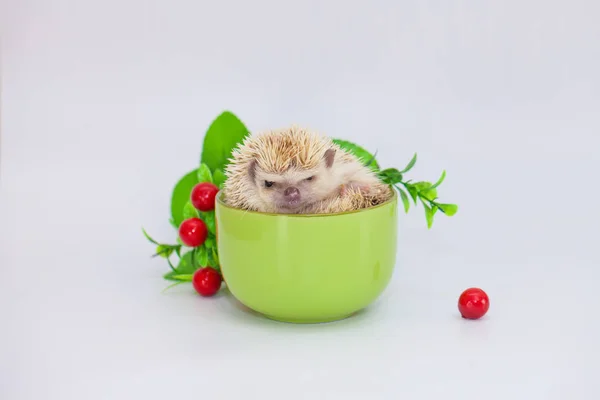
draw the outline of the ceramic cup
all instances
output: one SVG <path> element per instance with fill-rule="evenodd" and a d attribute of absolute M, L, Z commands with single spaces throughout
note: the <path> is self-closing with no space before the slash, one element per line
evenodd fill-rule
<path fill-rule="evenodd" d="M 232 295 L 245 306 L 271 319 L 296 323 L 309 323 L 328 322 L 346 318 L 363 309 L 376 300 L 389 283 L 395 266 L 397 246 L 398 198 L 394 190 L 394 197 L 385 203 L 371 208 L 345 213 L 321 215 L 291 215 L 251 212 L 229 207 L 223 201 L 221 191 L 217 197 L 216 206 L 217 244 L 223 277 Z"/>

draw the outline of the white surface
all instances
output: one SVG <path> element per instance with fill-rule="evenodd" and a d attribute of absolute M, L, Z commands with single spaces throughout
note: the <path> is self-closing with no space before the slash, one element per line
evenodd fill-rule
<path fill-rule="evenodd" d="M 519 399 L 596 399 L 600 397 L 598 261 L 598 200 L 600 80 L 599 8 L 598 1 L 408 2 L 251 2 L 37 1 L 1 2 L 2 65 L 0 246 L 0 399 L 7 400 L 234 398 Z M 412 177 L 434 180 L 445 167 L 449 174 L 440 191 L 442 198 L 461 205 L 454 219 L 439 217 L 429 232 L 421 208 L 402 216 L 397 273 L 385 294 L 366 314 L 337 324 L 296 326 L 262 320 L 238 310 L 227 295 L 205 301 L 185 286 L 162 295 L 165 262 L 148 258 L 153 250 L 139 232 L 142 225 L 157 239 L 173 242 L 175 234 L 168 224 L 170 189 L 179 177 L 197 164 L 203 131 L 222 109 L 232 109 L 253 130 L 298 123 L 378 149 L 383 165 L 401 167 L 416 150 L 420 157 Z M 490 294 L 491 308 L 487 318 L 473 323 L 459 319 L 455 303 L 462 289 L 479 285 Z"/>

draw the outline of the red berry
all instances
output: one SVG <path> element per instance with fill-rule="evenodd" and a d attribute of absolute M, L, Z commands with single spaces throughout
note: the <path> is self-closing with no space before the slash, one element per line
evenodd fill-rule
<path fill-rule="evenodd" d="M 478 288 L 468 288 L 460 295 L 458 302 L 458 307 L 462 317 L 466 319 L 478 319 L 484 316 L 487 312 L 489 308 L 489 299 L 486 293 L 482 290 Z"/>
<path fill-rule="evenodd" d="M 182 242 L 187 246 L 192 247 L 196 247 L 202 245 L 207 238 L 208 232 L 206 225 L 201 219 L 197 218 L 190 218 L 182 222 L 179 228 L 179 236 Z"/>
<path fill-rule="evenodd" d="M 221 276 L 214 268 L 209 267 L 197 269 L 193 276 L 192 282 L 195 289 L 200 295 L 204 297 L 208 297 L 212 296 L 217 293 L 221 286 Z"/>
<path fill-rule="evenodd" d="M 191 195 L 191 202 L 194 207 L 199 210 L 205 212 L 209 211 L 214 210 L 215 206 L 215 198 L 219 190 L 217 186 L 209 182 L 198 183 L 192 190 Z"/>

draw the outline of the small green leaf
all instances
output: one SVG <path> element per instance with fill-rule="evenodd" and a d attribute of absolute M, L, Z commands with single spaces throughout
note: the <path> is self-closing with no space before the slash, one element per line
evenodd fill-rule
<path fill-rule="evenodd" d="M 393 185 L 402 182 L 403 177 L 402 175 L 397 169 L 393 168 L 388 168 L 379 172 L 379 175 L 383 182 L 389 184 Z"/>
<path fill-rule="evenodd" d="M 156 245 L 160 244 L 159 243 L 150 237 L 144 229 L 142 228 L 143 233 L 147 240 Z"/>
<path fill-rule="evenodd" d="M 446 171 L 444 169 L 441 176 L 438 180 L 438 181 L 431 186 L 432 190 L 434 188 L 437 188 L 444 180 L 446 175 Z"/>
<path fill-rule="evenodd" d="M 178 229 L 178 227 L 175 222 L 173 218 L 171 218 L 173 217 L 169 218 L 169 223 L 176 229 Z"/>
<path fill-rule="evenodd" d="M 415 153 L 413 157 L 404 169 L 400 171 L 400 173 L 404 174 L 413 168 L 417 160 L 417 153 Z"/>
<path fill-rule="evenodd" d="M 188 201 L 185 205 L 182 214 L 183 219 L 186 220 L 190 218 L 197 218 L 199 217 L 199 213 L 197 209 L 192 205 L 191 201 Z"/>
<path fill-rule="evenodd" d="M 405 213 L 408 213 L 410 206 L 410 201 L 408 197 L 408 196 L 403 189 L 397 186 L 396 187 L 396 188 L 398 191 L 402 200 L 404 207 Z"/>
<path fill-rule="evenodd" d="M 455 215 L 458 210 L 458 206 L 455 204 L 445 204 L 439 203 L 438 206 L 443 213 L 448 216 L 452 216 Z"/>
<path fill-rule="evenodd" d="M 216 169 L 213 175 L 213 183 L 221 190 L 226 179 L 226 176 L 222 170 L 218 169 Z"/>
<path fill-rule="evenodd" d="M 196 253 L 196 258 L 197 262 L 200 267 L 206 267 L 208 264 L 208 252 L 207 248 L 203 245 L 203 246 L 198 247 L 195 249 Z"/>
<path fill-rule="evenodd" d="M 169 280 L 178 280 L 172 278 L 177 275 L 188 274 L 192 274 L 199 268 L 193 264 L 192 259 L 192 251 L 187 251 L 179 261 L 178 265 L 176 266 L 174 271 L 170 271 L 163 276 L 164 279 Z"/>
<path fill-rule="evenodd" d="M 229 111 L 224 111 L 212 122 L 207 131 L 204 138 L 201 155 L 201 164 L 206 164 L 211 171 L 219 170 L 224 170 L 232 155 L 232 151 L 242 143 L 245 138 L 249 133 L 247 128 L 238 117 Z"/>
<path fill-rule="evenodd" d="M 333 139 L 332 141 L 341 148 L 346 151 L 354 155 L 366 165 L 371 169 L 375 171 L 379 170 L 379 166 L 375 158 L 375 155 L 371 153 L 362 147 L 358 145 L 348 141 L 340 139 Z"/>
<path fill-rule="evenodd" d="M 209 236 L 205 241 L 205 243 L 204 244 L 207 249 L 211 249 L 213 248 L 215 243 L 215 239 L 213 237 Z"/>
<path fill-rule="evenodd" d="M 432 208 L 428 205 L 421 199 L 422 204 L 424 208 L 427 224 L 428 229 L 432 228 L 433 220 L 434 216 L 437 210 L 437 207 L 433 206 Z"/>
<path fill-rule="evenodd" d="M 194 186 L 198 183 L 197 170 L 191 171 L 181 178 L 174 188 L 171 199 L 171 205 L 172 225 L 178 228 L 183 221 L 183 208 L 190 199 L 191 192 Z"/>
<path fill-rule="evenodd" d="M 159 257 L 167 258 L 172 254 L 175 249 L 174 247 L 169 245 L 159 244 L 157 247 L 156 251 L 156 255 L 161 256 Z"/>
<path fill-rule="evenodd" d="M 211 266 L 215 264 L 215 260 L 213 256 L 213 249 L 211 248 L 207 248 L 208 265 Z"/>
<path fill-rule="evenodd" d="M 211 172 L 209 168 L 206 164 L 202 163 L 198 169 L 197 171 L 198 177 L 198 181 L 201 183 L 206 182 L 213 183 L 213 177 Z"/>
<path fill-rule="evenodd" d="M 214 211 L 210 211 L 208 212 L 204 212 L 200 213 L 200 217 L 205 223 L 209 232 L 213 235 L 215 235 L 215 216 Z"/>
<path fill-rule="evenodd" d="M 424 181 L 418 181 L 420 182 L 413 183 L 412 186 L 413 186 L 419 191 L 430 189 L 432 185 L 430 182 Z"/>
<path fill-rule="evenodd" d="M 420 196 L 432 201 L 435 201 L 433 200 L 437 199 L 437 189 L 433 188 L 434 189 L 430 189 L 420 192 Z"/>
<path fill-rule="evenodd" d="M 217 250 L 214 246 L 211 250 L 211 256 L 212 260 L 211 262 L 211 266 L 217 270 L 220 271 L 220 263 Z"/>
<path fill-rule="evenodd" d="M 219 261 L 218 258 L 216 250 L 213 248 L 208 251 L 208 265 L 218 271 L 220 271 Z"/>
<path fill-rule="evenodd" d="M 418 182 L 412 185 L 417 189 L 419 196 L 429 200 L 435 200 L 437 197 L 437 189 L 433 188 L 431 183 L 426 181 L 421 181 L 423 182 Z"/>
<path fill-rule="evenodd" d="M 193 277 L 193 274 L 176 274 L 178 275 L 173 275 L 171 276 L 172 280 L 187 282 L 188 281 L 192 281 Z"/>
<path fill-rule="evenodd" d="M 415 205 L 417 204 L 418 196 L 418 192 L 416 188 L 411 184 L 405 184 L 405 186 L 411 197 L 412 198 Z"/>

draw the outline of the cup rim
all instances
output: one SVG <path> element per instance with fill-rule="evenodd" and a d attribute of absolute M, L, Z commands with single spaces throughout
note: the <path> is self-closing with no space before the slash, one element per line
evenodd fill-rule
<path fill-rule="evenodd" d="M 396 191 L 392 187 L 392 196 L 384 202 L 377 205 L 366 208 L 335 213 L 299 214 L 285 214 L 245 210 L 229 206 L 224 202 L 222 197 L 224 196 L 223 190 L 219 191 L 216 196 L 216 202 L 220 207 L 234 211 L 257 215 L 274 217 L 295 218 L 308 218 L 331 217 L 341 216 L 368 212 L 388 205 L 397 201 L 398 195 Z"/>

